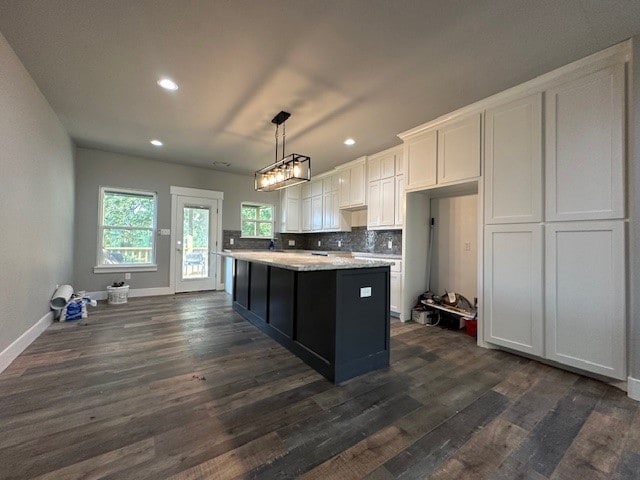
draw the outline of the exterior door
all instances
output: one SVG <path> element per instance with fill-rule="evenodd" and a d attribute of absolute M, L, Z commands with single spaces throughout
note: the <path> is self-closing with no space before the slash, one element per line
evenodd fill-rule
<path fill-rule="evenodd" d="M 216 254 L 217 250 L 218 200 L 205 198 L 180 196 L 177 199 L 177 212 L 175 229 L 176 233 L 175 256 L 175 277 L 176 292 L 185 292 L 209 290 L 216 290 L 217 267 Z"/>

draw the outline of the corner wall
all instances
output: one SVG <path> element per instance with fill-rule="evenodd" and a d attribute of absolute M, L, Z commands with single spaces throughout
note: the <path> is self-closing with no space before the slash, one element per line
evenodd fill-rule
<path fill-rule="evenodd" d="M 222 219 L 222 230 L 240 230 L 240 205 L 242 201 L 257 201 L 276 205 L 276 216 L 279 206 L 279 192 L 261 193 L 254 190 L 253 176 L 235 174 L 208 169 L 168 163 L 144 158 L 79 147 L 76 152 L 76 196 L 74 280 L 78 289 L 89 291 L 104 291 L 111 282 L 124 280 L 124 273 L 109 273 L 93 274 L 93 268 L 96 262 L 99 192 L 100 186 L 119 187 L 155 191 L 158 199 L 158 229 L 169 229 L 171 225 L 171 203 L 170 186 L 188 187 L 224 192 Z M 127 282 L 133 289 L 170 287 L 169 263 L 172 250 L 169 236 L 156 236 L 156 250 L 158 270 L 154 272 L 133 272 Z"/>
<path fill-rule="evenodd" d="M 45 328 L 50 317 L 49 300 L 57 285 L 72 282 L 74 202 L 74 170 L 73 145 L 56 115 L 4 37 L 0 33 L 0 225 L 2 229 L 0 255 L 0 371 Z M 40 320 L 44 320 L 28 335 L 22 336 Z"/>
<path fill-rule="evenodd" d="M 629 108 L 629 151 L 628 155 L 629 201 L 628 205 L 630 222 L 629 229 L 629 260 L 628 264 L 630 281 L 630 287 L 629 336 L 628 340 L 629 356 L 629 375 L 637 380 L 640 380 L 640 34 L 632 39 L 632 65 Z M 640 400 L 640 385 L 635 386 L 639 388 L 636 394 L 636 399 Z"/>

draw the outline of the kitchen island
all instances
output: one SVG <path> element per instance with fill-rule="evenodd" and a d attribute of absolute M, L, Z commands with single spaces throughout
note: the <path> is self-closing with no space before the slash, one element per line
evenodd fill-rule
<path fill-rule="evenodd" d="M 368 372 L 389 366 L 389 340 L 390 318 L 389 313 L 390 261 L 339 256 L 318 256 L 307 253 L 233 251 L 222 254 L 234 258 L 235 268 L 233 292 L 233 307 L 236 312 L 289 350 L 331 381 L 338 383 Z"/>

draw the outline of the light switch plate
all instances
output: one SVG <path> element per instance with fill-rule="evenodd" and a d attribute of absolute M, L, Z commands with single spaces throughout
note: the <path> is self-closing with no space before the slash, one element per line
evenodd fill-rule
<path fill-rule="evenodd" d="M 342 246 L 342 241 L 340 240 L 338 240 L 337 245 L 339 248 Z"/>
<path fill-rule="evenodd" d="M 159 232 L 161 236 L 170 236 L 171 232 L 170 229 L 160 229 L 160 232 Z"/>
<path fill-rule="evenodd" d="M 288 240 L 288 245 L 291 246 L 295 246 L 295 240 Z"/>
<path fill-rule="evenodd" d="M 234 238 L 230 238 L 230 245 L 234 245 Z"/>
<path fill-rule="evenodd" d="M 131 278 L 131 273 L 127 273 L 129 272 L 125 273 L 124 278 L 126 280 L 130 280 Z"/>
<path fill-rule="evenodd" d="M 370 287 L 361 287 L 360 290 L 360 297 L 363 298 L 367 297 L 371 297 L 372 293 L 372 287 L 368 286 Z"/>
<path fill-rule="evenodd" d="M 388 249 L 392 249 L 393 248 L 393 244 L 392 240 L 389 240 L 388 243 Z"/>
<path fill-rule="evenodd" d="M 321 246 L 321 242 L 322 241 L 318 240 L 318 246 Z"/>

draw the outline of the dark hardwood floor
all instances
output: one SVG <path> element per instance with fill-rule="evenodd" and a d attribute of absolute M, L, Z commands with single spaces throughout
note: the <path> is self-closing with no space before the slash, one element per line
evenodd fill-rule
<path fill-rule="evenodd" d="M 223 292 L 132 299 L 127 305 L 91 307 L 89 319 L 70 324 L 54 324 L 0 375 L 0 479 L 216 479 L 239 478 L 278 479 L 420 479 L 640 479 L 640 408 L 622 392 L 599 382 L 499 351 L 476 348 L 474 340 L 463 334 L 415 324 L 392 323 L 392 367 L 335 386 L 231 311 L 231 300 Z"/>

